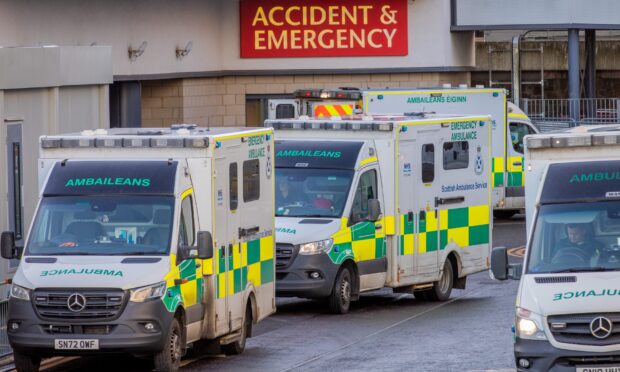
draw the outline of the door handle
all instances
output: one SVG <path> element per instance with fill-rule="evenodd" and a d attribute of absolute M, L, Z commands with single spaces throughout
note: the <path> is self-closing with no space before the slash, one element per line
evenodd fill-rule
<path fill-rule="evenodd" d="M 260 229 L 260 227 L 258 226 L 252 226 L 254 227 L 244 228 L 239 228 L 238 235 L 239 233 L 239 238 L 241 238 L 258 233 Z"/>
<path fill-rule="evenodd" d="M 512 165 L 515 166 L 521 166 L 524 164 L 521 162 L 513 162 Z"/>
<path fill-rule="evenodd" d="M 375 230 L 379 230 L 382 229 L 383 226 L 380 224 L 376 224 L 375 226 Z"/>
<path fill-rule="evenodd" d="M 465 201 L 465 197 L 463 196 L 456 196 L 458 197 L 444 198 L 436 198 L 436 205 L 440 205 L 455 204 L 461 203 Z"/>

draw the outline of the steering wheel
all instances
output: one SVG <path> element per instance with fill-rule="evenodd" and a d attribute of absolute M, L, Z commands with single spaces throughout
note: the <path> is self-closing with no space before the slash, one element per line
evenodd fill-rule
<path fill-rule="evenodd" d="M 563 247 L 558 250 L 554 256 L 551 263 L 554 264 L 589 264 L 590 259 L 581 249 L 574 247 Z"/>

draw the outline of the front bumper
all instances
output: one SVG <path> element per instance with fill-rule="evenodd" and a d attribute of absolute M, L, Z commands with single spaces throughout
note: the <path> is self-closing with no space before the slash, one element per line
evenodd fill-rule
<path fill-rule="evenodd" d="M 63 319 L 46 319 L 39 317 L 34 308 L 33 302 L 10 298 L 9 305 L 7 331 L 10 345 L 13 349 L 25 354 L 41 356 L 70 355 L 89 355 L 103 353 L 128 353 L 136 355 L 148 355 L 156 353 L 163 349 L 166 335 L 173 317 L 172 313 L 168 312 L 162 301 L 158 299 L 142 303 L 128 302 L 115 319 L 103 321 L 94 321 Z M 54 350 L 55 339 L 99 339 L 99 350 Z M 155 326 L 153 331 L 147 331 L 143 325 L 150 322 Z M 11 326 L 16 321 L 20 327 L 14 331 Z"/>
<path fill-rule="evenodd" d="M 534 371 L 575 372 L 577 367 L 593 367 L 611 365 L 620 365 L 620 351 L 604 353 L 574 351 L 555 348 L 547 341 L 528 340 L 517 338 L 514 349 L 515 353 L 515 361 L 519 371 Z M 518 363 L 520 358 L 526 358 L 530 363 L 530 367 L 526 369 L 520 368 Z"/>
<path fill-rule="evenodd" d="M 276 273 L 276 296 L 286 297 L 320 298 L 329 296 L 331 294 L 340 265 L 334 264 L 326 253 L 311 255 L 302 255 L 298 254 L 294 255 L 289 264 L 283 268 L 277 268 Z M 311 272 L 319 272 L 320 278 L 315 279 L 310 277 Z"/>

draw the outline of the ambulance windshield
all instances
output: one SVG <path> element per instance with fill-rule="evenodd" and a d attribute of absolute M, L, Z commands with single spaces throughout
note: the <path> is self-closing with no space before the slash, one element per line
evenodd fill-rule
<path fill-rule="evenodd" d="M 598 202 L 542 205 L 539 211 L 528 257 L 527 273 L 588 272 L 597 271 L 613 271 L 620 270 L 620 201 L 603 201 Z"/>
<path fill-rule="evenodd" d="M 65 196 L 43 197 L 26 248 L 26 255 L 163 255 L 169 251 L 175 197 L 169 196 Z"/>
<path fill-rule="evenodd" d="M 321 169 L 305 168 L 276 168 L 276 187 L 275 194 L 276 216 L 293 217 L 310 217 L 341 218 L 349 191 L 354 170 Z"/>

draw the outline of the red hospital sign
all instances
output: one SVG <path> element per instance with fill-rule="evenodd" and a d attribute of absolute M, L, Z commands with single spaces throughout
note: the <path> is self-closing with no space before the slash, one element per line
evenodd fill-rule
<path fill-rule="evenodd" d="M 240 0 L 240 15 L 241 57 L 246 58 L 326 57 L 361 56 L 404 56 L 408 54 L 407 0 L 381 0 L 377 1 L 341 0 Z"/>

